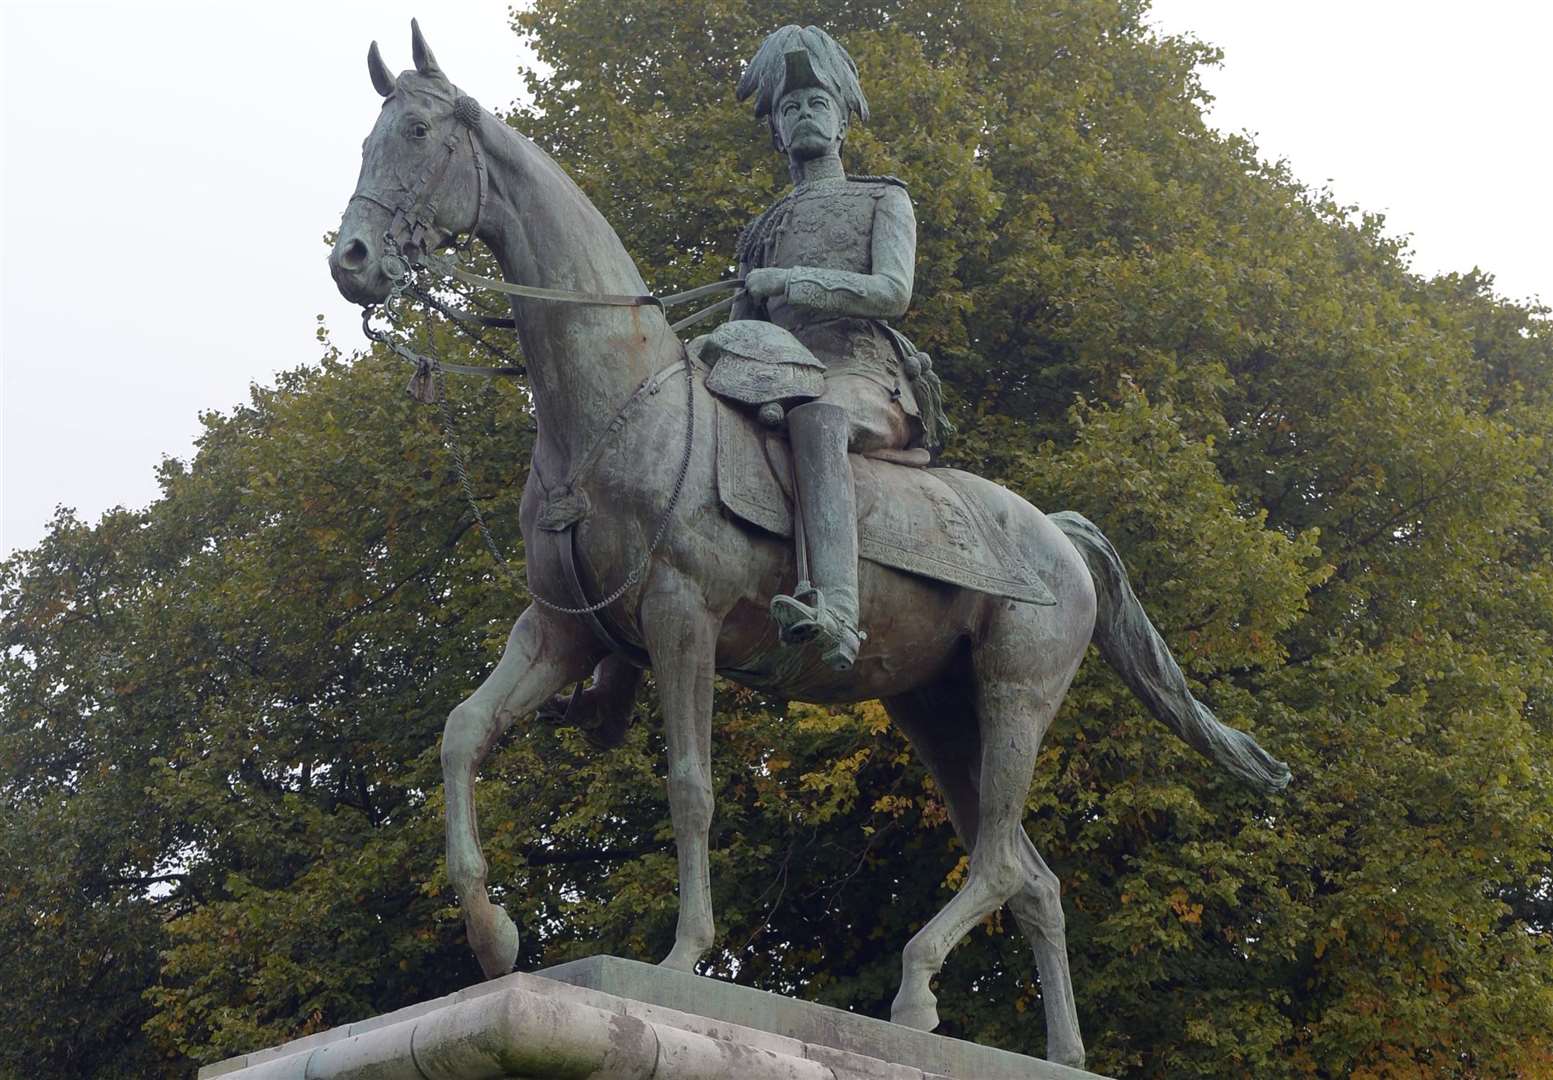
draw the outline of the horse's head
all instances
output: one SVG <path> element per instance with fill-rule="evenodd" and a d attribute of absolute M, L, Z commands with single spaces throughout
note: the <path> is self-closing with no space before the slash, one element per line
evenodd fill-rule
<path fill-rule="evenodd" d="M 339 290 L 350 301 L 363 304 L 381 302 L 407 266 L 403 257 L 411 259 L 477 227 L 484 167 L 478 147 L 477 129 L 485 114 L 474 101 L 457 90 L 440 69 L 413 19 L 412 44 L 415 69 L 393 77 L 382 59 L 375 41 L 368 51 L 368 66 L 372 84 L 385 99 L 377 122 L 363 145 L 363 164 L 356 189 L 347 206 L 329 264 Z"/>

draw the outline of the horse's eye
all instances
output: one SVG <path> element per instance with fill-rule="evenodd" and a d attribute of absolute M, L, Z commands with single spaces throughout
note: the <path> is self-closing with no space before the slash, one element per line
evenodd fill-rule
<path fill-rule="evenodd" d="M 411 132 L 412 137 L 418 139 L 422 139 L 427 137 L 429 133 L 429 126 L 423 122 L 417 122 L 412 125 Z"/>

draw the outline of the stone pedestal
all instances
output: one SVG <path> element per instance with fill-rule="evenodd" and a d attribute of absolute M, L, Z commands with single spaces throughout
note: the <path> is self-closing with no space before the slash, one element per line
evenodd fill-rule
<path fill-rule="evenodd" d="M 980 1045 L 921 1032 L 849 1012 L 619 958 L 600 956 L 531 974 L 517 973 L 435 1000 L 208 1066 L 200 1071 L 199 1080 L 480 1080 L 508 1077 L 633 1078 L 645 1080 L 1001 1080 L 1099 1080 L 1094 1074 Z"/>

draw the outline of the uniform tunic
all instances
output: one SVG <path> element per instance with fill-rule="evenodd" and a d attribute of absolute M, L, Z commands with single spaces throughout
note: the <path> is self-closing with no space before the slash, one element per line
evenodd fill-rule
<path fill-rule="evenodd" d="M 918 409 L 909 381 L 903 377 L 895 342 L 883 320 L 903 316 L 909 304 L 914 276 L 916 229 L 912 205 L 903 185 L 892 178 L 837 178 L 800 184 L 753 223 L 740 242 L 741 277 L 758 268 L 783 268 L 791 271 L 785 292 L 758 302 L 745 297 L 735 307 L 731 317 L 765 319 L 789 331 L 826 365 L 824 401 L 846 408 L 852 422 L 851 443 L 853 450 L 900 449 L 920 440 Z"/>

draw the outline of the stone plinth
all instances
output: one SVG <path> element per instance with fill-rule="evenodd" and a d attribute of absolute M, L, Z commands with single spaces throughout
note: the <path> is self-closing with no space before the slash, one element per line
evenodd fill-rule
<path fill-rule="evenodd" d="M 840 1010 L 628 960 L 600 956 L 531 974 L 517 973 L 428 1002 L 211 1065 L 199 1071 L 201 1080 L 482 1080 L 506 1077 L 603 1077 L 646 1080 L 945 1080 L 1096 1080 L 1095 1074 L 984 1046 L 925 1033 Z"/>

